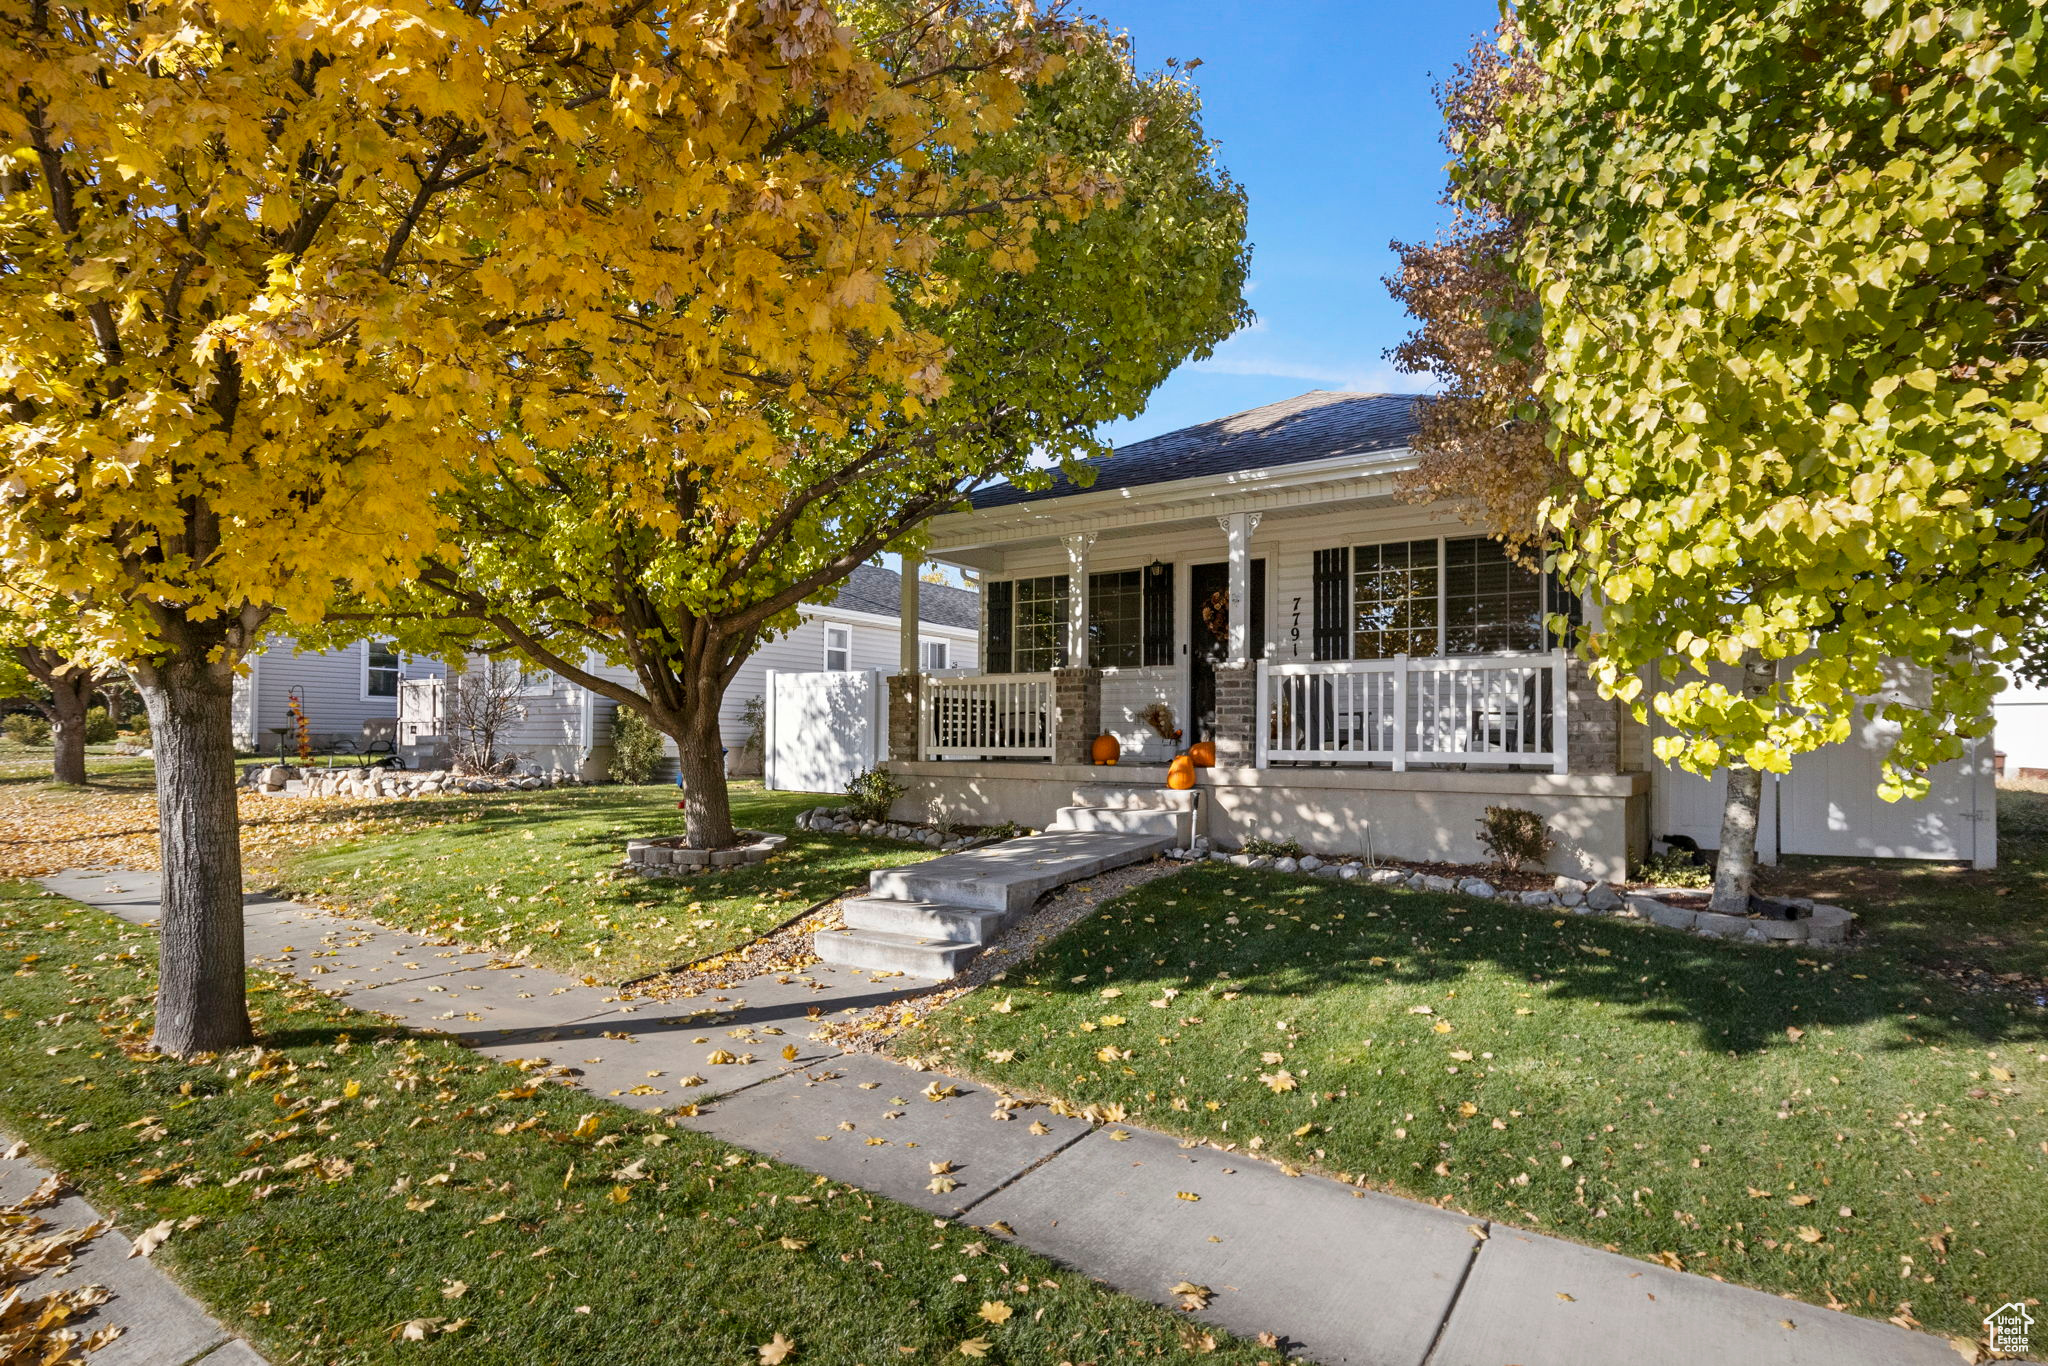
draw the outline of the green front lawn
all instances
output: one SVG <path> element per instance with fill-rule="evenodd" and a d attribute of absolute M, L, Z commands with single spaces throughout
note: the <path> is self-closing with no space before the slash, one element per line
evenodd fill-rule
<path fill-rule="evenodd" d="M 0 1122 L 133 1236 L 165 1220 L 181 1221 L 155 1257 L 216 1315 L 279 1362 L 759 1362 L 778 1334 L 795 1344 L 789 1363 L 963 1362 L 962 1344 L 986 1344 L 988 1362 L 1194 1358 L 1184 1322 L 986 1236 L 518 1073 L 444 1041 L 414 1036 L 279 977 L 253 982 L 265 1048 L 191 1066 L 145 1052 L 154 969 L 151 940 L 116 919 L 16 884 L 0 884 L 0 959 L 12 973 L 0 1015 Z M 1258 1349 L 1225 1341 L 1211 1359 L 1250 1366 Z"/>
<path fill-rule="evenodd" d="M 1128 1119 L 1529 1227 L 1876 1316 L 1908 1315 L 1933 1328 L 1973 1336 L 1988 1309 L 2048 1284 L 2048 1238 L 2037 1200 L 2048 1169 L 2048 1015 L 2012 992 L 1963 993 L 1906 960 L 1887 919 L 1871 944 L 1852 954 L 1808 957 L 1597 920 L 1205 865 L 1133 890 L 997 983 L 960 999 L 899 1039 L 900 1050 L 1034 1094 L 1123 1108 Z M 2013 936 L 2040 938 L 2048 900 L 2029 891 L 1971 911 L 1973 927 L 1997 918 Z M 2035 889 L 2027 851 L 2016 849 L 2007 876 Z"/>
<path fill-rule="evenodd" d="M 732 785 L 733 816 L 738 825 L 790 833 L 783 852 L 764 864 L 671 880 L 643 880 L 619 874 L 626 838 L 675 833 L 680 827 L 674 787 L 594 787 L 348 806 L 331 831 L 318 830 L 278 866 L 280 885 L 293 894 L 351 907 L 403 928 L 492 945 L 509 954 L 529 948 L 534 962 L 608 983 L 623 981 L 740 946 L 820 900 L 864 883 L 870 870 L 932 857 L 923 847 L 794 831 L 794 816 L 824 800 L 815 795 L 765 791 L 753 782 Z"/>

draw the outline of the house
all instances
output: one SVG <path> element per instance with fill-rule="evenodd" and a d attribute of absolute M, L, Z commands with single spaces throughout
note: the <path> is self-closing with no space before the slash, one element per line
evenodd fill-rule
<path fill-rule="evenodd" d="M 730 773 L 758 774 L 762 761 L 749 714 L 750 704 L 765 703 L 771 673 L 864 675 L 883 668 L 896 670 L 904 638 L 898 613 L 904 595 L 898 574 L 875 565 L 858 566 L 829 601 L 800 605 L 798 626 L 760 646 L 740 669 L 726 693 L 720 717 Z M 590 779 L 604 778 L 610 759 L 612 722 L 617 704 L 547 670 L 530 670 L 520 674 L 523 715 L 508 728 L 499 747 L 526 771 L 571 773 Z M 922 584 L 915 631 L 909 634 L 918 670 L 941 671 L 974 667 L 978 620 L 974 591 L 948 585 Z M 408 703 L 404 737 L 409 747 L 430 748 L 441 707 L 430 682 L 416 689 L 417 700 Z M 635 687 L 630 668 L 595 663 L 592 670 Z M 669 760 L 662 778 L 675 776 L 673 742 L 665 748 Z"/>
<path fill-rule="evenodd" d="M 1516 563 L 1449 504 L 1418 506 L 1398 496 L 1399 479 L 1414 466 L 1415 398 L 1319 391 L 1118 448 L 1086 487 L 1061 477 L 1042 490 L 997 485 L 928 524 L 928 556 L 980 577 L 982 673 L 944 678 L 905 670 L 889 684 L 889 767 L 907 786 L 897 817 L 1044 826 L 1061 806 L 1157 806 L 1173 754 L 1199 740 L 1214 743 L 1216 766 L 1197 771 L 1197 827 L 1225 849 L 1253 838 L 1297 842 L 1307 850 L 1416 861 L 1479 862 L 1478 821 L 1489 805 L 1538 810 L 1557 840 L 1553 868 L 1576 876 L 1617 877 L 1665 835 L 1719 844 L 1719 783 L 1662 767 L 1652 756 L 1652 732 L 1598 692 L 1546 623 L 1550 614 L 1596 620 L 1599 605 Z M 1937 773 L 1929 800 L 1887 808 L 1874 796 L 1884 725 L 1869 720 L 1851 743 L 1805 757 L 1767 794 L 1762 853 L 1815 852 L 1990 861 L 1995 855 L 1988 748 Z M 1114 768 L 1089 762 L 1097 735 L 1120 742 Z"/>
<path fill-rule="evenodd" d="M 1993 744 L 2002 764 L 2001 778 L 2048 781 L 2048 687 L 2025 683 L 2008 676 L 2006 690 L 1998 695 L 1993 704 L 1994 727 Z"/>
<path fill-rule="evenodd" d="M 232 707 L 234 744 L 239 752 L 284 756 L 297 754 L 297 742 L 291 704 L 299 701 L 310 739 L 322 753 L 365 748 L 365 723 L 390 723 L 380 731 L 395 728 L 402 681 L 409 679 L 440 678 L 446 667 L 438 660 L 401 655 L 388 641 L 363 641 L 327 650 L 304 650 L 290 637 L 273 637 L 248 657 L 246 669 L 235 680 Z"/>

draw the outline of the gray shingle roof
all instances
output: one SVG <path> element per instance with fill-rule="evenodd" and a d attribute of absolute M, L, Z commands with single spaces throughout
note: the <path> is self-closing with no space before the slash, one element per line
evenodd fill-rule
<path fill-rule="evenodd" d="M 1160 435 L 1119 448 L 1098 463 L 1092 490 L 1130 488 L 1202 476 L 1279 467 L 1338 456 L 1397 450 L 1406 446 L 1418 428 L 1415 395 L 1367 394 L 1316 390 L 1296 397 Z M 976 492 L 971 501 L 977 509 L 1021 504 L 1086 492 L 1060 475 L 1046 490 L 1024 491 L 1005 483 Z"/>
<path fill-rule="evenodd" d="M 856 568 L 829 602 L 821 600 L 817 604 L 894 618 L 900 617 L 901 578 L 899 574 L 878 566 L 863 565 Z M 978 594 L 974 591 L 947 585 L 922 583 L 919 590 L 919 618 L 922 623 L 975 630 L 979 625 Z"/>

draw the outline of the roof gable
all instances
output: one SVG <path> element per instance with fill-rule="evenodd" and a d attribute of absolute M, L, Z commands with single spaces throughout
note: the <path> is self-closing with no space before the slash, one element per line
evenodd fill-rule
<path fill-rule="evenodd" d="M 821 594 L 809 604 L 900 619 L 901 581 L 900 574 L 872 564 L 857 566 L 830 599 Z M 972 630 L 979 628 L 978 593 L 954 586 L 927 582 L 919 585 L 919 619 L 921 623 Z"/>

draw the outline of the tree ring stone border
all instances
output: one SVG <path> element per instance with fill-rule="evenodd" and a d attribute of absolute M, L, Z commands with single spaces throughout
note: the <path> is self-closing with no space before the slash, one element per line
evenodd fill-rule
<path fill-rule="evenodd" d="M 763 831 L 739 830 L 737 834 L 742 842 L 728 848 L 714 850 L 689 847 L 682 836 L 631 839 L 627 841 L 624 859 L 626 870 L 637 875 L 659 877 L 677 876 L 705 869 L 747 866 L 764 862 L 786 844 L 787 836 Z"/>

